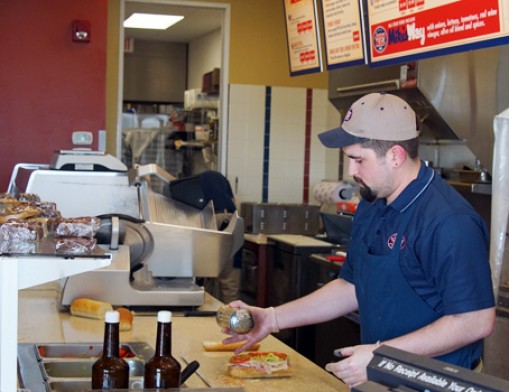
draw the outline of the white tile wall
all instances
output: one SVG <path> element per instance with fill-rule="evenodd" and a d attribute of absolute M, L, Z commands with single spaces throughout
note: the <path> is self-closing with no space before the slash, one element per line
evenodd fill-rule
<path fill-rule="evenodd" d="M 312 118 L 311 153 L 310 162 L 310 203 L 316 203 L 312 197 L 314 188 L 316 184 L 323 180 L 337 180 L 339 177 L 338 169 L 339 165 L 339 149 L 329 149 L 324 147 L 318 139 L 318 134 L 325 131 L 332 129 L 338 126 L 341 118 L 340 114 L 337 110 L 328 100 L 328 91 L 315 89 L 313 93 Z"/>
<path fill-rule="evenodd" d="M 273 87 L 272 86 L 269 155 L 269 202 L 296 203 L 303 203 L 305 143 L 306 88 Z M 227 176 L 233 186 L 238 203 L 247 201 L 262 202 L 265 104 L 265 86 L 242 85 L 230 85 L 230 98 L 227 162 Z M 339 125 L 340 115 L 327 98 L 327 90 L 315 89 L 313 93 L 311 149 L 309 173 L 310 177 L 309 202 L 313 202 L 312 191 L 315 184 L 323 179 L 338 179 L 339 150 L 326 149 L 320 143 L 315 135 Z"/>
<path fill-rule="evenodd" d="M 238 204 L 243 201 L 261 201 L 262 195 L 263 153 L 265 93 L 265 86 L 230 85 L 230 100 L 227 161 L 227 177 L 234 188 L 235 193 Z"/>

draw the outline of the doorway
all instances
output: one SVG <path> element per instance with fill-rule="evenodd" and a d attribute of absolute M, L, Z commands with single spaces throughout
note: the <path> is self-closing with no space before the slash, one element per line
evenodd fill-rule
<path fill-rule="evenodd" d="M 183 15 L 184 20 L 164 31 L 137 29 L 124 29 L 121 22 L 120 30 L 119 83 L 119 94 L 117 130 L 117 156 L 132 163 L 156 163 L 175 176 L 185 176 L 209 169 L 226 172 L 228 93 L 229 35 L 230 27 L 230 4 L 196 2 L 185 0 L 121 0 L 120 21 L 134 12 Z M 205 82 L 203 76 L 217 75 L 219 70 L 219 76 L 217 96 L 208 96 L 203 105 L 190 106 L 184 97 L 190 93 L 201 96 L 209 94 L 197 94 Z M 163 64 L 162 56 L 156 55 L 147 61 L 141 59 L 144 52 L 161 47 L 173 57 L 180 57 L 180 64 Z M 144 139 L 133 154 L 132 144 L 126 149 L 126 128 L 136 129 L 138 138 L 141 134 Z M 157 154 L 148 154 L 140 161 L 148 142 Z M 136 76 L 135 80 L 129 79 L 129 83 L 125 83 L 129 73 L 134 71 Z M 138 48 L 137 58 L 133 59 L 133 53 Z M 199 156 L 204 156 L 201 162 L 196 163 Z M 150 80 L 154 74 L 156 80 Z M 146 91 L 152 85 L 152 91 Z M 212 54 L 205 53 L 210 49 Z M 133 137 L 127 141 L 132 143 Z M 180 161 L 173 157 L 179 156 Z M 132 89 L 137 86 L 138 91 Z"/>

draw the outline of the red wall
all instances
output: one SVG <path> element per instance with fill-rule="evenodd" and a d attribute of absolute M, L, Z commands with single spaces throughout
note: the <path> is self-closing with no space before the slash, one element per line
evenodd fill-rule
<path fill-rule="evenodd" d="M 97 131 L 105 128 L 106 53 L 107 0 L 3 0 L 0 9 L 0 119 L 0 193 L 7 189 L 13 166 L 17 163 L 49 163 L 55 150 L 72 148 L 71 136 L 74 130 L 86 130 L 94 133 L 93 148 L 97 148 Z M 77 20 L 89 20 L 91 27 L 91 42 L 87 44 L 71 42 L 72 21 Z"/>

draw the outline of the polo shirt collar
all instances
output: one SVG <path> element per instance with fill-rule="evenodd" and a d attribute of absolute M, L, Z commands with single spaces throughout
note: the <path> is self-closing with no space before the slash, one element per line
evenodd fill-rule
<path fill-rule="evenodd" d="M 391 202 L 391 207 L 398 211 L 402 213 L 407 209 L 422 195 L 425 190 L 430 184 L 434 177 L 435 173 L 434 169 L 427 167 L 421 160 L 421 165 L 418 174 L 417 178 L 412 181 L 403 191 L 396 199 L 392 204 Z"/>

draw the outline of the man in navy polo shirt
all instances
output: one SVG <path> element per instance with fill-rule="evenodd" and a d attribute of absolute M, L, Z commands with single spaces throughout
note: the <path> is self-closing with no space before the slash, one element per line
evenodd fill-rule
<path fill-rule="evenodd" d="M 376 348 L 382 344 L 472 369 L 479 364 L 483 347 L 483 339 L 492 333 L 495 321 L 495 306 L 489 262 L 489 242 L 487 228 L 479 215 L 450 185 L 418 158 L 418 124 L 415 113 L 405 101 L 391 94 L 373 93 L 362 97 L 353 104 L 340 127 L 319 135 L 321 142 L 328 148 L 342 148 L 349 161 L 349 173 L 360 187 L 362 200 L 355 215 L 347 259 L 338 278 L 309 295 L 275 308 L 262 309 L 250 307 L 257 325 L 249 334 L 226 338 L 224 343 L 248 339 L 239 352 L 271 333 L 282 329 L 327 321 L 358 309 L 361 323 L 361 345 L 341 348 L 342 361 L 327 364 L 326 369 L 351 386 L 366 381 L 366 368 Z M 231 306 L 248 307 L 239 300 Z"/>

